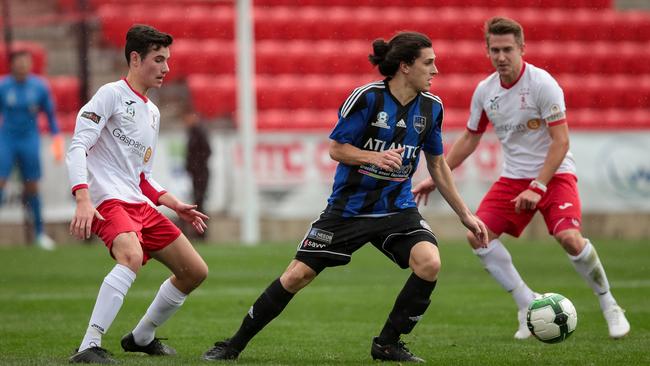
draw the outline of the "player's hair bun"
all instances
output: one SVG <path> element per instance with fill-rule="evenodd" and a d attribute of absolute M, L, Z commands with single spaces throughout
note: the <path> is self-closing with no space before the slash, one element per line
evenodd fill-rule
<path fill-rule="evenodd" d="M 377 39 L 372 43 L 374 55 L 373 53 L 368 56 L 370 62 L 374 65 L 380 65 L 384 61 L 389 50 L 389 44 L 383 39 Z"/>

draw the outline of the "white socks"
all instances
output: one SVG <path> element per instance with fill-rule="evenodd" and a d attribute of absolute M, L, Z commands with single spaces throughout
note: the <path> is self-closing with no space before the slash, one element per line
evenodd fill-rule
<path fill-rule="evenodd" d="M 101 338 L 106 332 L 114 320 L 122 305 L 125 296 L 137 276 L 132 270 L 125 266 L 117 264 L 104 279 L 99 291 L 86 333 L 79 348 L 79 352 L 91 347 L 101 347 Z"/>
<path fill-rule="evenodd" d="M 186 299 L 187 295 L 180 291 L 171 282 L 168 278 L 161 286 L 159 291 L 143 317 L 132 332 L 136 344 L 143 346 L 148 345 L 154 338 L 155 332 L 155 328 L 161 325 L 177 311 Z"/>
<path fill-rule="evenodd" d="M 598 255 L 595 249 L 588 239 L 585 238 L 586 244 L 582 251 L 576 256 L 568 255 L 575 269 L 589 285 L 597 296 L 598 296 L 601 308 L 604 311 L 617 304 L 610 291 L 610 286 L 603 267 L 601 263 Z"/>
<path fill-rule="evenodd" d="M 499 239 L 494 239 L 489 243 L 487 248 L 479 248 L 473 250 L 482 262 L 485 268 L 505 290 L 511 293 L 519 309 L 527 308 L 534 297 L 534 293 L 524 282 L 512 262 L 512 258 L 507 250 L 500 241 Z"/>

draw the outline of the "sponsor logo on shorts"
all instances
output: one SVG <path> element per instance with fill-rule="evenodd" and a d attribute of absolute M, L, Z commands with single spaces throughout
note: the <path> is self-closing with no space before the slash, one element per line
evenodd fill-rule
<path fill-rule="evenodd" d="M 423 219 L 421 220 L 420 221 L 420 225 L 424 228 L 430 231 L 432 231 L 432 230 L 429 224 Z"/>
<path fill-rule="evenodd" d="M 95 123 L 95 124 L 99 124 L 101 120 L 101 116 L 93 112 L 88 111 L 84 111 L 81 113 L 81 117 L 85 118 Z"/>
<path fill-rule="evenodd" d="M 573 226 L 578 227 L 580 227 L 580 223 L 577 219 L 573 218 L 572 220 L 571 218 L 571 224 L 572 222 Z"/>
<path fill-rule="evenodd" d="M 306 249 L 307 248 L 312 248 L 319 249 L 326 248 L 327 246 L 327 244 L 320 243 L 313 241 L 309 239 L 305 239 L 302 243 L 302 247 Z"/>
<path fill-rule="evenodd" d="M 326 244 L 331 244 L 333 239 L 334 233 L 320 229 L 316 228 L 311 228 L 308 235 L 307 236 L 308 239 L 311 239 L 323 242 Z"/>
<path fill-rule="evenodd" d="M 423 315 L 418 315 L 420 316 L 415 316 L 409 317 L 409 321 L 410 320 L 414 322 L 417 322 L 421 320 L 423 317 Z"/>
<path fill-rule="evenodd" d="M 565 202 L 564 204 L 558 206 L 559 209 L 564 210 L 572 206 L 573 206 L 573 204 L 569 202 Z"/>

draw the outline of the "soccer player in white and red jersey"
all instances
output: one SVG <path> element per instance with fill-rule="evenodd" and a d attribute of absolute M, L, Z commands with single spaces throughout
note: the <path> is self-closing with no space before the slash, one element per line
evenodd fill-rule
<path fill-rule="evenodd" d="M 467 236 L 470 244 L 486 269 L 506 291 L 511 293 L 518 307 L 519 328 L 513 337 L 520 339 L 528 338 L 531 334 L 526 325 L 526 310 L 535 294 L 524 282 L 512 262 L 511 256 L 499 239 L 504 232 L 517 238 L 538 210 L 543 216 L 550 234 L 561 244 L 575 268 L 597 295 L 612 338 L 621 338 L 629 332 L 631 326 L 610 291 L 609 282 L 595 248 L 581 233 L 581 212 L 577 184 L 575 162 L 569 150 L 569 136 L 563 90 L 548 72 L 523 61 L 524 39 L 522 26 L 512 19 L 496 17 L 486 21 L 485 30 L 488 57 L 497 71 L 478 84 L 472 98 L 470 115 L 466 130 L 454 144 L 446 157 L 450 169 L 458 167 L 477 147 L 488 123 L 492 124 L 504 151 L 504 164 L 501 176 L 492 186 L 480 204 L 477 214 L 489 229 L 489 246 L 482 249 L 472 235 Z M 436 188 L 429 178 L 416 186 L 413 191 L 419 201 L 426 203 L 429 193 Z"/>
<path fill-rule="evenodd" d="M 87 104 L 79 110 L 74 135 L 66 159 L 72 190 L 77 203 L 69 232 L 79 238 L 89 238 L 92 232 L 102 239 L 117 263 L 104 279 L 99 291 L 86 333 L 77 352 L 69 360 L 73 363 L 115 363 L 101 344 L 101 339 L 115 318 L 137 273 L 150 257 L 157 259 L 170 269 L 172 274 L 163 284 L 144 316 L 133 330 L 121 339 L 122 349 L 128 352 L 142 352 L 152 355 L 172 355 L 176 351 L 155 337 L 155 330 L 177 311 L 188 295 L 207 277 L 208 267 L 187 239 L 173 223 L 150 205 L 149 201 L 156 205 L 164 205 L 175 211 L 181 219 L 192 224 L 200 234 L 205 230 L 208 217 L 164 190 L 152 177 L 152 167 L 160 123 L 160 111 L 146 95 L 149 89 L 161 87 L 164 77 L 169 71 L 168 62 L 172 37 L 149 26 L 135 25 L 127 31 L 125 53 L 129 69 L 126 78 L 102 86 Z"/>

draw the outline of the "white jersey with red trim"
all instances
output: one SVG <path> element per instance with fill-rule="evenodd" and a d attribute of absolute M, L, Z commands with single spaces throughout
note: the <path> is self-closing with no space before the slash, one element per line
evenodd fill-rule
<path fill-rule="evenodd" d="M 563 91 L 554 78 L 548 72 L 525 62 L 520 75 L 513 85 L 508 86 L 501 83 L 498 73 L 494 73 L 479 83 L 472 97 L 470 117 L 466 127 L 472 133 L 484 133 L 488 122 L 492 123 L 504 151 L 504 162 L 502 176 L 510 178 L 537 178 L 546 158 L 552 140 L 547 127 L 566 123 L 566 110 Z M 576 168 L 572 153 L 568 152 L 556 173 L 575 173 Z"/>
<path fill-rule="evenodd" d="M 158 198 L 165 192 L 161 186 L 152 179 L 151 172 L 160 123 L 160 113 L 156 105 L 146 97 L 133 90 L 126 80 L 122 79 L 102 86 L 87 104 L 82 107 L 77 116 L 75 129 L 71 144 L 66 157 L 66 163 L 73 193 L 80 188 L 88 188 L 92 202 L 96 206 L 109 199 L 116 199 L 132 203 L 146 202 L 148 197 L 153 203 L 158 204 Z"/>

